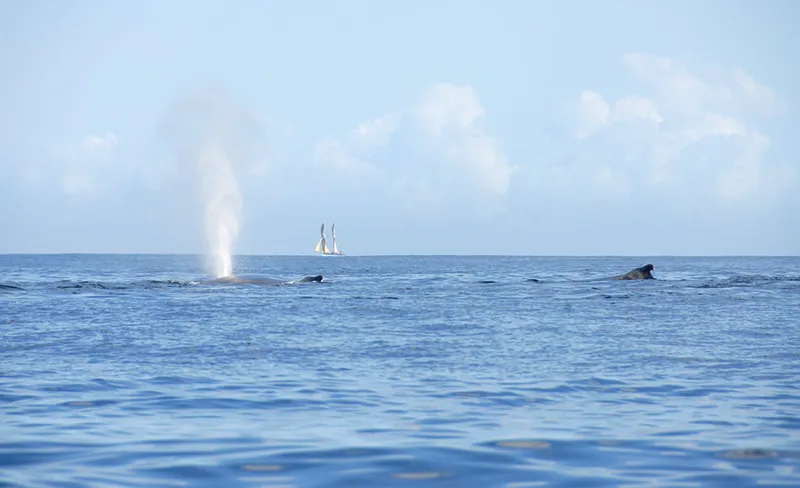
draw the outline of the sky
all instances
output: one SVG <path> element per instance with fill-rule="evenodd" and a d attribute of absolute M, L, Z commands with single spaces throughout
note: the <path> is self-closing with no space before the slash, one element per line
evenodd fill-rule
<path fill-rule="evenodd" d="M 0 3 L 0 253 L 203 253 L 214 239 L 225 241 L 236 254 L 311 255 L 322 224 L 336 223 L 338 246 L 350 255 L 425 254 L 596 255 L 800 255 L 800 66 L 796 59 L 800 4 L 791 0 L 761 2 L 725 0 L 655 2 L 419 0 L 390 1 L 144 1 L 134 2 L 30 0 Z"/>

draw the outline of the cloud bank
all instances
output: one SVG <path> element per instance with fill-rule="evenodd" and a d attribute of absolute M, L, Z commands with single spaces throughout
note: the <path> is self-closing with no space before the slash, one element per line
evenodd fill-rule
<path fill-rule="evenodd" d="M 766 156 L 772 140 L 760 127 L 764 118 L 781 113 L 782 107 L 773 92 L 739 68 L 729 71 L 712 71 L 703 75 L 694 73 L 685 65 L 675 60 L 642 53 L 631 53 L 622 57 L 623 65 L 646 92 L 646 96 L 631 94 L 610 102 L 601 94 L 588 89 L 579 95 L 573 106 L 576 128 L 574 134 L 581 147 L 580 161 L 569 171 L 589 173 L 586 181 L 599 195 L 633 197 L 636 193 L 657 194 L 667 200 L 681 205 L 691 200 L 701 200 L 711 205 L 738 203 L 763 204 L 780 198 L 795 183 L 796 169 L 788 165 L 770 162 Z"/>
<path fill-rule="evenodd" d="M 508 193 L 512 176 L 516 168 L 509 163 L 501 143 L 482 128 L 482 120 L 487 114 L 472 86 L 436 83 L 423 92 L 410 107 L 383 115 L 360 124 L 342 139 L 326 138 L 317 145 L 314 158 L 317 167 L 347 177 L 347 182 L 361 189 L 366 184 L 383 186 L 390 195 L 406 202 L 427 205 L 446 205 L 464 201 L 501 198 Z"/>
<path fill-rule="evenodd" d="M 216 275 L 227 274 L 240 236 L 249 242 L 248 252 L 268 252 L 272 242 L 284 238 L 283 249 L 298 249 L 306 239 L 315 240 L 318 220 L 334 219 L 349 238 L 364 243 L 367 252 L 405 252 L 403 246 L 417 246 L 408 252 L 495 252 L 528 254 L 745 253 L 796 249 L 790 229 L 797 199 L 798 167 L 776 153 L 775 123 L 788 112 L 784 100 L 742 68 L 698 65 L 645 53 L 628 53 L 612 69 L 629 78 L 619 83 L 632 89 L 609 94 L 587 82 L 581 90 L 552 98 L 552 111 L 532 111 L 520 106 L 504 125 L 494 125 L 493 113 L 470 84 L 433 83 L 398 105 L 385 107 L 323 137 L 269 129 L 264 117 L 219 92 L 205 91 L 184 99 L 169 109 L 158 133 L 170 143 L 174 155 L 167 160 L 131 154 L 131 139 L 118 131 L 92 133 L 69 144 L 55 145 L 47 156 L 16 167 L 4 161 L 0 169 L 28 192 L 46 195 L 52 205 L 41 218 L 69 226 L 80 220 L 83 229 L 116 221 L 129 230 L 160 218 L 164 224 L 146 240 L 180 241 L 187 250 L 204 235 L 208 256 L 219 256 L 209 270 Z M 112 240 L 106 229 L 97 231 L 93 244 Z M 556 127 L 565 103 L 569 127 Z M 396 245 L 398 227 L 407 241 Z M 20 213 L 16 222 L 34 221 Z M 82 218 L 61 218 L 70 211 Z M 87 217 L 92 211 L 103 217 Z"/>

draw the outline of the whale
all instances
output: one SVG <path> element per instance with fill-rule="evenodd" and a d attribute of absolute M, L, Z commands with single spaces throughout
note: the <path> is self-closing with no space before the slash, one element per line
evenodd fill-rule
<path fill-rule="evenodd" d="M 651 272 L 655 269 L 652 264 L 646 264 L 646 265 L 636 268 L 624 274 L 613 276 L 608 276 L 594 277 L 582 279 L 574 279 L 568 281 L 577 282 L 593 282 L 611 280 L 655 280 Z M 535 278 L 529 278 L 524 281 L 528 282 L 541 283 L 543 280 Z M 497 281 L 491 280 L 482 280 L 477 282 L 482 284 L 497 283 Z"/>
<path fill-rule="evenodd" d="M 323 275 L 315 275 L 313 276 L 305 276 L 299 279 L 295 280 L 284 281 L 263 277 L 233 276 L 222 277 L 210 280 L 204 282 L 208 284 L 243 284 L 266 285 L 279 285 L 300 283 L 321 282 L 323 281 Z"/>
<path fill-rule="evenodd" d="M 612 277 L 612 279 L 617 280 L 632 280 L 651 279 L 655 279 L 651 273 L 655 267 L 651 264 L 647 264 L 641 267 L 636 268 L 624 274 Z"/>
<path fill-rule="evenodd" d="M 324 276 L 320 275 L 316 275 L 314 276 L 307 276 L 293 282 L 303 283 L 310 282 L 322 282 Z"/>

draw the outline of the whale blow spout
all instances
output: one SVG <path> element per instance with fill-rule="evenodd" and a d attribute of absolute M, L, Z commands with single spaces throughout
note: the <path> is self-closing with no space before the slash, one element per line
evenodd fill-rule
<path fill-rule="evenodd" d="M 208 145 L 201 151 L 198 163 L 198 172 L 204 204 L 204 218 L 209 272 L 218 278 L 231 276 L 233 271 L 232 259 L 233 249 L 237 240 L 242 203 L 238 183 L 231 163 L 223 149 L 216 145 Z"/>
<path fill-rule="evenodd" d="M 240 186 L 241 171 L 253 164 L 262 162 L 262 145 L 266 127 L 259 117 L 248 109 L 240 105 L 222 90 L 206 88 L 176 100 L 165 113 L 159 127 L 159 131 L 174 150 L 177 160 L 175 184 L 180 185 L 193 183 L 197 214 L 203 229 L 206 271 L 216 278 L 233 276 L 234 264 L 232 260 L 243 222 L 243 190 Z"/>

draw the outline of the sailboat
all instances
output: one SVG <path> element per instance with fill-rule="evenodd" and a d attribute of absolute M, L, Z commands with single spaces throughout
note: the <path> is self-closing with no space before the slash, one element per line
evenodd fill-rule
<path fill-rule="evenodd" d="M 321 231 L 321 237 L 319 241 L 314 250 L 314 252 L 318 253 L 325 256 L 342 256 L 346 253 L 338 249 L 336 240 L 335 227 L 335 222 L 331 228 L 333 243 L 333 250 L 331 251 L 327 244 L 324 229 L 324 223 L 322 223 L 320 231 Z"/>

